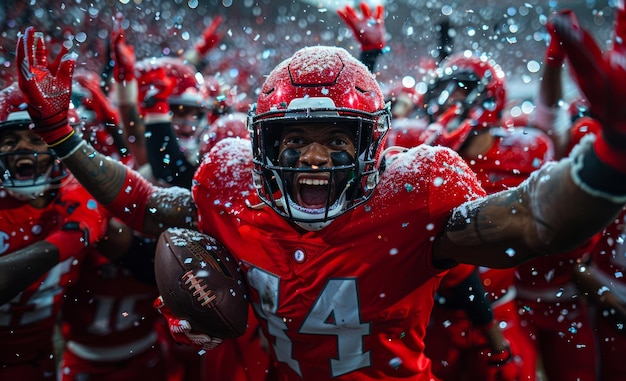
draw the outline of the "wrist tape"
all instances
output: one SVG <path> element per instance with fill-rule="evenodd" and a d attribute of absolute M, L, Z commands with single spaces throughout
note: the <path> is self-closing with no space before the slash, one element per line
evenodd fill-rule
<path fill-rule="evenodd" d="M 626 174 L 601 161 L 592 145 L 595 141 L 597 136 L 590 134 L 583 137 L 580 144 L 574 147 L 570 156 L 572 160 L 571 172 L 571 176 L 575 184 L 588 194 L 605 199 L 611 202 L 618 204 L 626 203 Z"/>
<path fill-rule="evenodd" d="M 72 130 L 71 133 L 60 140 L 47 146 L 53 150 L 60 159 L 65 159 L 77 150 L 82 144 L 86 144 L 79 134 Z"/>

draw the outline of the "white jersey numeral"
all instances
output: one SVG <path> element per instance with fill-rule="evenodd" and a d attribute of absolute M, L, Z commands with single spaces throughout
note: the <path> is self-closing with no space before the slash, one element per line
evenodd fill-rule
<path fill-rule="evenodd" d="M 329 280 L 311 308 L 298 332 L 300 334 L 329 335 L 336 336 L 337 348 L 337 358 L 331 359 L 330 365 L 332 377 L 348 373 L 371 365 L 370 353 L 363 350 L 363 337 L 370 334 L 370 324 L 361 322 L 357 281 L 353 278 Z M 259 292 L 261 302 L 254 305 L 257 315 L 268 321 L 268 331 L 274 338 L 273 346 L 278 360 L 287 364 L 297 373 L 302 376 L 299 363 L 292 355 L 292 343 L 286 332 L 288 328 L 283 319 L 276 314 L 279 303 L 279 277 L 257 268 L 251 268 L 247 274 L 250 286 Z"/>

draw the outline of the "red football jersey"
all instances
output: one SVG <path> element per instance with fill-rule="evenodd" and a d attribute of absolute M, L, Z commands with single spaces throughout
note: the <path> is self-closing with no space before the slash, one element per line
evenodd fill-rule
<path fill-rule="evenodd" d="M 153 325 L 160 316 L 153 306 L 153 301 L 158 295 L 156 285 L 139 281 L 124 267 L 114 264 L 96 250 L 92 248 L 83 260 L 79 279 L 67 291 L 65 303 L 63 307 L 62 332 L 66 339 L 94 349 L 100 349 L 104 352 L 107 348 L 123 346 L 139 342 L 153 335 L 153 340 L 146 346 L 149 347 L 157 341 Z M 129 357 L 139 350 L 135 349 L 118 355 Z M 152 266 L 148 261 L 145 266 Z"/>
<path fill-rule="evenodd" d="M 538 169 L 545 163 L 554 159 L 554 148 L 551 138 L 546 134 L 538 129 L 526 127 L 513 127 L 509 128 L 492 128 L 488 131 L 495 137 L 493 144 L 488 151 L 476 158 L 466 159 L 471 167 L 476 173 L 484 189 L 489 193 L 493 193 L 516 186 L 524 180 L 534 171 Z"/>
<path fill-rule="evenodd" d="M 77 278 L 80 262 L 84 254 L 84 244 L 90 244 L 104 235 L 106 228 L 107 215 L 101 207 L 74 178 L 70 177 L 65 180 L 56 197 L 49 205 L 41 209 L 34 208 L 28 204 L 10 197 L 3 191 L 3 195 L 0 199 L 0 255 L 6 255 L 43 239 L 52 232 L 57 231 L 67 222 L 78 222 L 89 232 L 86 236 L 89 241 L 77 248 L 77 255 L 69 258 L 58 264 L 9 302 L 0 307 L 0 340 L 3 344 L 0 349 L 1 365 L 26 363 L 32 358 L 37 357 L 46 345 L 51 345 L 53 331 L 57 315 L 61 307 L 66 287 Z M 4 371 L 9 371 L 3 367 L 0 370 L 0 379 Z"/>
<path fill-rule="evenodd" d="M 251 155 L 249 142 L 225 139 L 216 146 L 197 171 L 192 192 L 199 209 L 199 226 L 201 230 L 216 237 L 241 261 L 249 284 L 251 300 L 277 362 L 279 379 L 349 380 L 388 379 L 431 380 L 430 361 L 424 355 L 423 338 L 442 272 L 431 265 L 431 252 L 434 239 L 443 229 L 454 207 L 484 194 L 474 174 L 456 153 L 445 148 L 421 146 L 396 155 L 388 163 L 374 194 L 368 202 L 337 218 L 328 227 L 316 232 L 303 231 L 270 209 L 248 207 L 261 203 L 251 183 Z"/>
<path fill-rule="evenodd" d="M 161 317 L 153 307 L 153 301 L 159 295 L 155 284 L 138 280 L 128 269 L 111 261 L 94 249 L 90 249 L 83 259 L 79 279 L 67 289 L 65 302 L 62 309 L 61 331 L 66 342 L 60 376 L 62 380 L 75 380 L 86 374 L 121 378 L 126 377 L 141 379 L 148 376 L 152 380 L 166 380 L 165 359 L 158 344 L 158 336 L 154 326 Z M 150 267 L 152 262 L 146 261 L 145 266 Z M 134 250 L 133 255 L 140 255 Z"/>

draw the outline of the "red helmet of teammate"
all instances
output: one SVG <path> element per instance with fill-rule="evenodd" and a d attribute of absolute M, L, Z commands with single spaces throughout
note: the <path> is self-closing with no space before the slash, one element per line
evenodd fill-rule
<path fill-rule="evenodd" d="M 179 144 L 189 162 L 197 163 L 198 138 L 207 125 L 206 115 L 207 111 L 208 91 L 204 83 L 204 77 L 191 65 L 178 58 L 172 57 L 161 57 L 144 59 L 136 64 L 138 82 L 142 84 L 142 78 L 150 78 L 154 71 L 163 68 L 168 79 L 173 80 L 173 90 L 167 100 L 172 114 L 172 124 L 179 140 Z"/>
<path fill-rule="evenodd" d="M 409 117 L 415 109 L 419 107 L 423 100 L 423 95 L 418 93 L 415 87 L 406 87 L 401 84 L 390 89 L 387 93 L 386 99 L 390 100 L 391 106 L 392 118 L 402 118 Z"/>
<path fill-rule="evenodd" d="M 200 158 L 204 157 L 215 145 L 219 141 L 225 138 L 235 138 L 250 139 L 250 135 L 246 125 L 247 115 L 239 112 L 224 115 L 215 120 L 210 126 L 201 133 L 199 140 L 199 154 Z"/>
<path fill-rule="evenodd" d="M 437 77 L 429 89 L 425 97 L 423 110 L 433 123 L 437 124 L 441 127 L 440 136 L 434 143 L 447 146 L 456 150 L 460 148 L 472 131 L 476 131 L 498 125 L 506 100 L 504 73 L 499 66 L 485 56 L 479 56 L 466 51 L 451 55 L 445 59 L 437 70 Z"/>
<path fill-rule="evenodd" d="M 251 111 L 250 125 L 255 169 L 255 182 L 260 198 L 278 213 L 309 230 L 321 229 L 336 217 L 367 200 L 371 196 L 378 181 L 380 160 L 385 138 L 390 122 L 390 112 L 378 83 L 366 67 L 342 48 L 317 46 L 300 49 L 294 56 L 278 65 L 269 75 L 262 87 L 255 109 Z M 302 169 L 281 163 L 278 156 L 278 142 L 280 133 L 284 126 L 304 123 L 323 126 L 335 124 L 345 129 L 353 136 L 357 159 L 333 160 L 332 167 Z M 313 210 L 300 207 L 289 195 L 295 174 L 304 172 L 327 172 L 331 175 L 326 196 L 325 207 Z M 329 197 L 336 188 L 338 197 Z"/>
<path fill-rule="evenodd" d="M 47 149 L 40 151 L 21 148 L 18 137 L 9 135 L 12 130 L 28 130 L 32 123 L 23 94 L 16 82 L 0 91 L 0 185 L 13 197 L 24 200 L 36 199 L 49 189 L 58 188 L 66 174 L 60 161 L 54 152 L 48 149 L 44 143 L 40 144 Z M 71 114 L 70 122 L 76 122 L 75 112 Z"/>

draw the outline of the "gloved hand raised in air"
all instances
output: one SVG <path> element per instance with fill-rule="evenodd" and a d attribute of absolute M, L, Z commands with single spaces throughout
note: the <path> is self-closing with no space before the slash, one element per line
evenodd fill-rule
<path fill-rule="evenodd" d="M 48 59 L 48 51 L 43 33 L 37 31 L 32 27 L 28 27 L 18 38 L 16 53 L 16 60 L 18 83 L 28 105 L 28 112 L 34 123 L 33 131 L 39 135 L 48 145 L 52 147 L 65 140 L 75 132 L 68 122 L 68 111 L 71 97 L 72 79 L 75 66 L 76 55 L 67 51 L 65 46 L 55 61 L 49 64 Z"/>
<path fill-rule="evenodd" d="M 570 71 L 576 80 L 581 91 L 590 103 L 590 113 L 602 123 L 602 136 L 597 138 L 594 145 L 594 149 L 600 161 L 620 172 L 626 174 L 626 109 L 623 104 L 626 99 L 626 68 L 623 64 L 626 60 L 625 37 L 626 39 L 626 12 L 622 3 L 616 13 L 614 40 L 612 45 L 604 54 L 589 32 L 583 29 L 578 23 L 573 13 L 568 11 L 562 11 L 551 15 L 548 25 L 550 33 L 560 40 L 570 66 Z"/>
<path fill-rule="evenodd" d="M 128 82 L 135 78 L 134 73 L 134 68 L 136 60 L 133 46 L 127 43 L 125 35 L 125 32 L 122 27 L 123 15 L 118 12 L 115 17 L 114 27 L 111 33 L 111 57 L 115 63 L 114 68 L 114 75 L 115 81 L 121 84 L 125 82 Z"/>
<path fill-rule="evenodd" d="M 223 20 L 222 16 L 218 15 L 213 18 L 213 19 L 210 25 L 206 27 L 199 39 L 195 43 L 193 48 L 185 52 L 185 59 L 191 64 L 197 67 L 200 63 L 202 59 L 211 49 L 217 45 L 222 38 L 223 33 L 217 31 Z"/>
<path fill-rule="evenodd" d="M 560 67 L 564 62 L 566 57 L 566 53 L 559 35 L 556 32 L 555 25 L 553 24 L 554 18 L 548 20 L 546 24 L 546 29 L 550 36 L 550 40 L 548 46 L 546 50 L 545 59 L 545 63 L 552 66 Z M 575 14 L 570 10 L 563 10 L 560 17 L 571 17 L 575 21 Z"/>
<path fill-rule="evenodd" d="M 169 330 L 171 335 L 176 342 L 192 346 L 206 351 L 214 349 L 223 342 L 218 338 L 213 338 L 201 332 L 193 331 L 193 329 L 187 320 L 179 319 L 178 317 L 174 316 L 170 309 L 164 304 L 163 298 L 160 296 L 155 299 L 153 304 L 154 308 L 167 320 Z"/>
<path fill-rule="evenodd" d="M 124 19 L 123 15 L 118 12 L 115 17 L 114 26 L 111 33 L 110 44 L 110 58 L 114 63 L 113 73 L 116 84 L 116 89 L 119 105 L 133 105 L 137 104 L 138 91 L 135 73 L 134 74 L 136 59 L 133 46 L 127 43 L 126 38 L 126 34 L 122 26 Z"/>
<path fill-rule="evenodd" d="M 337 10 L 338 15 L 343 19 L 346 24 L 352 31 L 355 37 L 361 45 L 362 51 L 381 50 L 385 47 L 385 37 L 386 31 L 384 21 L 384 9 L 382 5 L 376 6 L 376 13 L 372 15 L 372 10 L 365 2 L 361 2 L 360 6 L 362 13 L 362 17 L 359 16 L 354 9 L 349 5 L 342 9 Z"/>

